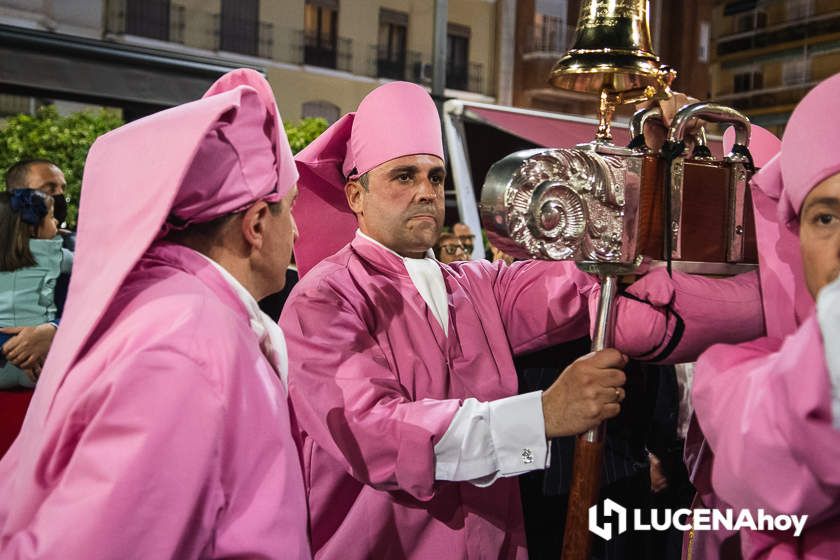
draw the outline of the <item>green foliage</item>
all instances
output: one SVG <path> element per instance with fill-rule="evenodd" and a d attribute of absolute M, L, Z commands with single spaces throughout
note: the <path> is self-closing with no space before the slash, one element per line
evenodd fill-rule
<path fill-rule="evenodd" d="M 123 124 L 122 118 L 117 112 L 110 110 L 87 111 L 61 116 L 54 106 L 47 105 L 39 109 L 35 116 L 23 114 L 9 118 L 4 125 L 0 125 L 0 174 L 4 174 L 11 165 L 22 159 L 45 158 L 54 162 L 63 170 L 67 182 L 68 210 L 67 225 L 74 226 L 76 219 L 84 163 L 89 149 L 97 137 Z"/>
<path fill-rule="evenodd" d="M 63 171 L 67 180 L 68 212 L 68 226 L 75 226 L 84 164 L 89 149 L 97 137 L 124 124 L 119 114 L 110 110 L 88 111 L 61 116 L 53 106 L 43 106 L 35 116 L 23 114 L 9 118 L 0 128 L 0 177 L 14 163 L 22 159 L 44 158 L 55 162 Z M 328 123 L 322 118 L 307 118 L 293 124 L 285 123 L 285 129 L 293 152 L 297 153 L 327 129 Z"/>
<path fill-rule="evenodd" d="M 288 123 L 284 123 L 284 127 L 287 134 L 292 152 L 296 154 L 319 136 L 323 132 L 330 126 L 324 118 L 305 118 L 294 124 Z"/>

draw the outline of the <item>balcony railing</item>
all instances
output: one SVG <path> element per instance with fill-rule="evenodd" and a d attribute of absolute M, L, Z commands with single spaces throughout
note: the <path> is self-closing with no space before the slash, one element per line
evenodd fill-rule
<path fill-rule="evenodd" d="M 459 65 L 451 65 L 447 67 L 446 78 L 446 87 L 453 89 L 478 93 L 484 93 L 484 78 L 483 65 L 479 63 L 469 63 L 465 66 Z"/>
<path fill-rule="evenodd" d="M 337 37 L 334 43 L 323 37 L 319 37 L 316 33 L 304 31 L 297 31 L 298 43 L 298 63 L 343 71 L 352 72 L 352 39 Z"/>
<path fill-rule="evenodd" d="M 799 84 L 785 85 L 715 96 L 715 101 L 720 102 L 737 109 L 745 111 L 780 106 L 789 106 L 798 103 L 806 92 L 817 83 L 813 81 L 807 81 Z"/>
<path fill-rule="evenodd" d="M 483 65 L 479 63 L 469 63 L 466 65 L 448 66 L 446 73 L 446 88 L 488 95 L 493 94 L 486 88 Z M 408 52 L 406 70 L 406 80 L 425 85 L 431 85 L 433 72 L 433 67 L 431 63 L 424 60 L 421 54 L 413 51 Z"/>
<path fill-rule="evenodd" d="M 414 67 L 421 62 L 422 57 L 418 51 L 405 51 L 402 57 L 392 57 L 385 47 L 377 45 L 370 45 L 367 67 L 367 74 L 371 77 L 411 81 L 418 83 L 422 83 L 422 67 Z"/>
<path fill-rule="evenodd" d="M 223 26 L 220 15 L 201 10 L 190 9 L 178 4 L 169 4 L 167 15 L 163 17 L 162 6 L 167 3 L 160 0 L 144 0 L 141 11 L 129 13 L 127 0 L 107 0 L 106 32 L 115 35 L 137 35 L 177 43 L 204 50 L 233 52 L 293 64 L 307 64 L 352 72 L 352 40 L 340 37 L 332 44 L 302 30 L 275 27 L 272 23 L 261 21 L 234 20 Z M 144 10 L 153 4 L 158 4 L 158 10 L 142 21 L 131 21 L 131 16 L 143 18 Z"/>
<path fill-rule="evenodd" d="M 447 65 L 446 72 L 446 86 L 449 88 L 458 90 L 467 91 L 469 82 L 469 64 L 463 65 Z"/>
<path fill-rule="evenodd" d="M 815 16 L 811 16 L 796 22 L 788 22 L 757 30 L 720 37 L 717 41 L 717 53 L 719 57 L 743 51 L 775 45 L 783 43 L 803 40 L 812 37 L 834 33 L 840 28 L 840 10 Z"/>

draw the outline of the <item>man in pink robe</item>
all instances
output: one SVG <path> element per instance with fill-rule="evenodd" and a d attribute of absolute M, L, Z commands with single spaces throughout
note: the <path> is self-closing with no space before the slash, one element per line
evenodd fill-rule
<path fill-rule="evenodd" d="M 302 276 L 280 316 L 290 349 L 290 397 L 301 444 L 313 551 L 318 558 L 513 558 L 527 555 L 516 474 L 547 467 L 547 437 L 578 433 L 617 413 L 623 394 L 623 357 L 613 350 L 578 360 L 549 390 L 516 396 L 517 382 L 512 356 L 587 335 L 595 280 L 567 262 L 524 262 L 508 265 L 478 261 L 443 265 L 428 256 L 443 220 L 443 158 L 439 119 L 429 95 L 419 86 L 396 82 L 380 87 L 297 156 L 302 192 L 294 213 L 302 234 L 294 253 Z M 676 320 L 665 311 L 628 299 L 621 302 L 621 312 L 634 320 L 618 330 L 623 352 L 656 355 L 670 348 Z M 722 334 L 702 342 L 703 333 L 687 338 L 702 349 Z M 749 304 L 745 314 L 752 323 L 760 308 Z M 738 326 L 740 307 L 729 308 Z M 761 321 L 744 330 L 755 335 Z"/>
<path fill-rule="evenodd" d="M 758 241 L 760 268 L 757 275 L 760 280 L 763 315 L 767 336 L 776 336 L 780 329 L 794 323 L 795 309 L 791 298 L 793 291 L 789 293 L 783 287 L 794 283 L 789 272 L 791 268 L 788 262 L 800 263 L 798 240 L 786 227 L 779 227 L 776 211 L 779 193 L 768 193 L 763 190 L 762 174 L 757 174 L 750 182 L 751 196 Z M 696 416 L 692 414 L 685 441 L 684 460 L 689 472 L 689 477 L 696 491 L 692 508 L 725 510 L 731 507 L 714 492 L 711 482 L 711 467 L 713 463 L 713 455 L 697 422 Z M 740 557 L 740 544 L 737 531 L 720 528 L 714 531 L 685 532 L 683 542 L 683 558 L 691 558 L 695 560 L 714 560 Z M 764 168 L 778 152 L 781 145 L 780 140 L 770 132 L 756 125 L 752 125 L 749 148 L 755 167 L 759 169 Z M 724 135 L 724 152 L 730 152 L 735 142 L 735 128 L 729 128 Z"/>
<path fill-rule="evenodd" d="M 296 229 L 290 213 L 297 175 L 270 87 L 258 73 L 242 69 L 220 78 L 203 99 L 156 114 L 106 134 L 95 143 L 86 162 L 74 276 L 65 314 L 20 434 L 0 465 L 0 557 L 5 559 L 242 558 L 308 558 L 305 499 L 298 457 L 292 434 L 284 380 L 287 366 L 282 332 L 257 307 L 256 299 L 281 288 Z"/>
<path fill-rule="evenodd" d="M 777 205 L 779 233 L 759 238 L 759 243 L 770 241 L 762 253 L 775 297 L 764 296 L 769 336 L 735 346 L 714 346 L 702 355 L 697 365 L 692 396 L 699 424 L 714 455 L 710 470 L 713 492 L 733 508 L 763 509 L 770 514 L 808 514 L 804 532 L 797 539 L 791 531 L 764 532 L 741 530 L 741 546 L 745 558 L 837 558 L 840 554 L 840 364 L 837 359 L 838 307 L 840 260 L 840 158 L 835 150 L 840 140 L 840 119 L 831 111 L 840 95 L 840 75 L 835 75 L 814 88 L 794 111 L 787 126 L 779 154 L 753 180 Z M 798 235 L 801 258 L 791 258 L 791 239 Z"/>

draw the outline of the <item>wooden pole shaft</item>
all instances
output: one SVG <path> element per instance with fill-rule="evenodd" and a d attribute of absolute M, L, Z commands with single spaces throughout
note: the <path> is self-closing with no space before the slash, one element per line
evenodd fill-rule
<path fill-rule="evenodd" d="M 600 488 L 603 457 L 603 445 L 605 434 L 605 424 L 601 422 L 599 426 L 578 436 L 575 447 L 572 477 L 563 542 L 562 560 L 589 560 L 591 551 L 592 537 L 588 524 L 588 509 L 598 501 Z M 604 274 L 601 279 L 601 290 L 591 350 L 598 351 L 612 346 L 614 330 L 614 303 L 617 290 L 617 276 L 613 274 Z"/>
<path fill-rule="evenodd" d="M 588 508 L 597 501 L 600 489 L 601 469 L 603 457 L 603 441 L 589 442 L 578 436 L 575 447 L 572 480 L 569 498 L 563 544 L 562 560 L 589 560 L 591 552 L 592 535 L 588 530 Z"/>

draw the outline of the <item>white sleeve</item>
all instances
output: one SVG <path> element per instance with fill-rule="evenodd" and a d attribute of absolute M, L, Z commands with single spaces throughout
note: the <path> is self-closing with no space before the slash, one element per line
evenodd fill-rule
<path fill-rule="evenodd" d="M 840 345 L 835 341 L 840 340 L 840 277 L 820 290 L 817 300 L 817 315 L 820 327 L 822 333 L 826 364 L 831 379 L 832 389 L 832 414 L 834 427 L 840 429 Z"/>
<path fill-rule="evenodd" d="M 467 481 L 477 486 L 488 486 L 500 477 L 516 476 L 530 471 L 548 468 L 550 458 L 545 433 L 541 390 L 521 395 L 485 402 L 470 398 L 465 400 L 454 417 L 449 427 L 434 449 L 436 460 L 436 480 Z"/>

